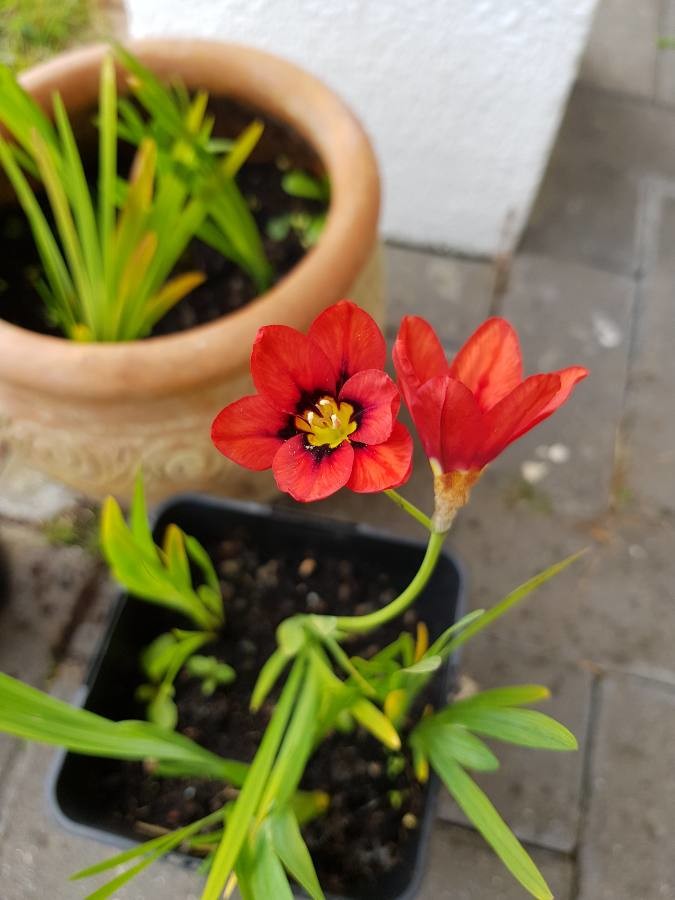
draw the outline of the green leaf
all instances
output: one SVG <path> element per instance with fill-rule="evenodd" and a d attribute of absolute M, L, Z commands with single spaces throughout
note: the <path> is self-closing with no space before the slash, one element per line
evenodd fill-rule
<path fill-rule="evenodd" d="M 401 746 L 401 741 L 398 733 L 389 719 L 373 703 L 362 697 L 354 703 L 349 710 L 356 720 L 387 747 L 393 750 L 398 750 Z"/>
<path fill-rule="evenodd" d="M 143 670 L 151 681 L 157 683 L 163 679 L 171 665 L 178 641 L 173 633 L 169 632 L 161 635 L 149 644 L 141 653 L 141 663 Z"/>
<path fill-rule="evenodd" d="M 110 896 L 117 890 L 150 864 L 188 841 L 202 829 L 223 819 L 223 808 L 187 826 L 139 845 L 77 872 L 69 877 L 71 881 L 92 877 L 115 868 L 134 859 L 146 857 L 141 863 L 126 871 L 90 896 L 101 898 Z"/>
<path fill-rule="evenodd" d="M 401 673 L 408 675 L 427 675 L 437 671 L 443 661 L 441 655 L 426 655 L 418 662 L 401 670 Z"/>
<path fill-rule="evenodd" d="M 191 581 L 190 568 L 182 532 L 175 524 L 171 523 L 166 528 L 163 540 L 163 550 L 165 554 L 166 565 L 169 576 L 175 585 L 191 591 Z"/>
<path fill-rule="evenodd" d="M 300 170 L 293 170 L 286 173 L 282 179 L 282 188 L 288 194 L 294 197 L 322 202 L 328 202 L 330 193 L 327 179 L 319 179 L 308 174 Z"/>
<path fill-rule="evenodd" d="M 538 900 L 553 900 L 553 895 L 533 861 L 483 792 L 454 759 L 441 753 L 432 745 L 429 749 L 429 756 L 432 765 L 459 806 L 513 875 L 528 892 Z"/>
<path fill-rule="evenodd" d="M 567 557 L 560 562 L 552 565 L 524 583 L 510 593 L 501 601 L 466 627 L 446 645 L 443 651 L 444 658 L 449 656 L 457 649 L 497 620 L 528 596 L 533 591 L 564 570 L 586 553 L 585 549 Z"/>
<path fill-rule="evenodd" d="M 456 724 L 430 721 L 425 722 L 423 743 L 428 757 L 432 747 L 437 760 L 444 759 L 453 759 L 465 767 L 478 771 L 496 771 L 499 767 L 499 760 L 486 745 L 463 726 Z"/>
<path fill-rule="evenodd" d="M 275 758 L 287 727 L 305 672 L 305 662 L 297 658 L 289 676 L 238 797 L 228 818 L 226 832 L 215 854 L 201 900 L 218 900 L 236 864 L 248 834 L 248 827 L 264 793 L 273 767 Z"/>
<path fill-rule="evenodd" d="M 466 628 L 473 622 L 480 619 L 486 612 L 482 608 L 468 613 L 444 631 L 428 649 L 426 655 L 435 655 L 441 653 L 451 638 L 459 632 Z"/>
<path fill-rule="evenodd" d="M 270 817 L 269 825 L 272 844 L 277 855 L 288 872 L 313 900 L 324 900 L 324 895 L 321 889 L 309 851 L 302 837 L 297 818 L 290 809 L 284 809 Z"/>
<path fill-rule="evenodd" d="M 455 722 L 481 735 L 526 747 L 562 751 L 569 751 L 578 749 L 576 738 L 568 729 L 550 717 L 538 711 L 507 707 L 494 709 L 477 707 L 463 707 L 457 703 L 433 717 L 440 722 Z"/>
<path fill-rule="evenodd" d="M 251 696 L 250 707 L 254 712 L 260 709 L 264 701 L 275 684 L 290 661 L 290 657 L 279 648 L 270 656 L 264 664 L 259 674 Z"/>
<path fill-rule="evenodd" d="M 150 556 L 160 558 L 154 542 L 150 525 L 145 496 L 142 469 L 138 469 L 135 477 L 129 524 L 136 543 Z"/>
<path fill-rule="evenodd" d="M 452 707 L 464 709 L 479 707 L 513 707 L 534 704 L 550 698 L 550 692 L 547 687 L 539 685 L 517 685 L 485 690 L 463 699 L 455 701 Z"/>
<path fill-rule="evenodd" d="M 174 691 L 172 685 L 160 685 L 157 690 L 155 696 L 148 706 L 147 712 L 149 721 L 166 730 L 173 730 L 176 726 L 178 719 L 178 710 L 173 698 Z"/>
<path fill-rule="evenodd" d="M 178 767 L 186 774 L 225 780 L 235 785 L 241 784 L 248 769 L 244 764 L 219 757 L 182 735 L 159 728 L 151 723 L 131 721 L 114 722 L 91 712 L 70 705 L 0 672 L 0 731 L 29 740 L 61 747 L 81 754 L 117 759 L 142 760 L 151 759 Z"/>
<path fill-rule="evenodd" d="M 307 638 L 303 622 L 300 618 L 294 617 L 282 621 L 278 627 L 276 633 L 277 642 L 282 653 L 289 659 L 295 657 L 306 644 Z"/>
<path fill-rule="evenodd" d="M 236 871 L 243 900 L 262 900 L 266 898 L 277 900 L 293 900 L 293 895 L 282 865 L 275 851 L 267 828 L 262 828 L 255 836 L 253 849 L 248 846 L 243 849 Z"/>

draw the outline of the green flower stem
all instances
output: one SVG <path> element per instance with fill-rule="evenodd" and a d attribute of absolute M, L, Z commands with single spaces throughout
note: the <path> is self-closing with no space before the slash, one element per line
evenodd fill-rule
<path fill-rule="evenodd" d="M 424 526 L 429 531 L 433 530 L 431 519 L 423 513 L 420 509 L 400 495 L 397 491 L 390 489 L 383 492 L 397 505 Z"/>
<path fill-rule="evenodd" d="M 367 615 L 338 617 L 336 624 L 339 631 L 343 633 L 363 633 L 368 632 L 403 614 L 407 609 L 417 598 L 426 585 L 434 570 L 441 552 L 447 532 L 431 532 L 425 555 L 418 571 L 410 583 L 400 595 L 383 608 Z"/>

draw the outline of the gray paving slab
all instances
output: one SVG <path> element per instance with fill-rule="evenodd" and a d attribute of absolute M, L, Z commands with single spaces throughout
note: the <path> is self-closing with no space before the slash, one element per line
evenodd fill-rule
<path fill-rule="evenodd" d="M 554 165 L 561 153 L 567 158 L 576 158 L 580 165 L 590 166 L 604 162 L 629 175 L 638 177 L 645 174 L 658 174 L 672 178 L 675 173 L 675 157 L 672 151 L 675 128 L 675 111 L 663 106 L 648 103 L 619 94 L 608 93 L 586 84 L 577 84 L 572 94 L 549 173 L 553 172 Z"/>
<path fill-rule="evenodd" d="M 580 75 L 581 79 L 601 88 L 650 99 L 654 93 L 658 53 L 657 40 L 659 33 L 662 0 L 600 0 L 581 65 Z"/>
<path fill-rule="evenodd" d="M 553 512 L 574 518 L 591 517 L 605 511 L 609 505 L 614 461 L 616 433 L 622 415 L 628 364 L 630 325 L 634 288 L 630 279 L 581 265 L 523 253 L 516 259 L 501 310 L 518 331 L 523 349 L 526 373 L 555 370 L 573 364 L 585 365 L 592 373 L 576 390 L 569 402 L 553 416 L 514 444 L 495 464 L 501 471 L 510 471 L 524 478 L 547 495 Z"/>
<path fill-rule="evenodd" d="M 119 852 L 106 845 L 70 834 L 55 821 L 45 793 L 45 780 L 54 756 L 51 749 L 34 745 L 23 750 L 13 772 L 11 784 L 3 797 L 0 819 L 0 879 L 3 900 L 74 900 L 93 890 L 103 879 L 75 885 L 68 881 L 70 874 Z M 197 875 L 169 862 L 155 864 L 129 885 L 113 894 L 116 900 L 148 900 L 161 897 L 167 900 L 198 900 L 201 882 Z"/>
<path fill-rule="evenodd" d="M 659 49 L 657 59 L 655 98 L 659 102 L 675 106 L 675 50 L 671 47 L 664 47 Z M 660 37 L 675 39 L 675 3 L 671 0 L 662 0 L 662 12 L 660 30 Z"/>
<path fill-rule="evenodd" d="M 462 659 L 462 670 L 482 689 L 535 682 L 547 686 L 551 692 L 551 699 L 535 707 L 565 724 L 577 737 L 580 749 L 576 752 L 552 753 L 525 750 L 494 742 L 493 747 L 502 764 L 498 772 L 476 778 L 502 815 L 521 840 L 564 853 L 572 853 L 577 843 L 580 819 L 583 769 L 590 709 L 592 677 L 587 669 L 553 660 L 541 649 L 500 639 L 497 628 L 491 635 L 466 647 Z M 466 823 L 464 816 L 445 791 L 440 806 L 441 819 L 461 824 Z"/>
<path fill-rule="evenodd" d="M 675 621 L 673 604 L 675 525 L 667 518 L 648 520 L 637 514 L 619 520 L 578 525 L 537 509 L 540 498 L 525 497 L 510 507 L 509 484 L 503 476 L 492 472 L 475 488 L 473 500 L 458 520 L 450 540 L 469 572 L 471 606 L 478 607 L 490 606 L 510 590 L 550 564 L 587 545 L 590 552 L 510 612 L 497 626 L 501 638 L 536 649 L 556 660 L 628 667 L 641 671 L 674 672 Z"/>
<path fill-rule="evenodd" d="M 31 468 L 24 465 L 20 458 L 10 453 L 6 458 L 0 470 L 0 515 L 12 519 L 27 522 L 38 523 L 46 521 L 74 507 L 78 503 L 79 495 L 66 486 Z"/>
<path fill-rule="evenodd" d="M 52 654 L 66 639 L 74 609 L 83 592 L 94 586 L 90 583 L 96 578 L 97 566 L 95 558 L 78 546 L 53 546 L 39 532 L 25 526 L 3 523 L 0 527 L 0 540 L 7 558 L 10 584 L 8 601 L 0 610 L 0 670 L 34 684 L 43 684 L 53 664 Z"/>
<path fill-rule="evenodd" d="M 393 338 L 403 315 L 414 314 L 428 318 L 437 330 L 442 341 L 450 348 L 457 348 L 489 313 L 494 281 L 494 268 L 491 263 L 445 256 L 389 245 L 385 254 L 387 301 L 387 332 Z"/>
<path fill-rule="evenodd" d="M 528 896 L 521 886 L 517 883 L 476 833 L 471 830 L 451 825 L 436 826 L 433 836 L 428 872 L 418 895 L 419 900 L 523 900 Z M 557 900 L 573 900 L 574 865 L 568 857 L 536 848 L 527 847 L 528 851 L 546 879 Z"/>
<path fill-rule="evenodd" d="M 0 536 L 8 578 L 8 593 L 5 603 L 0 606 L 0 671 L 37 685 L 43 685 L 53 666 L 53 652 L 64 642 L 76 603 L 84 590 L 88 589 L 95 572 L 95 560 L 79 547 L 52 547 L 35 529 L 11 523 L 1 523 Z M 0 788 L 7 775 L 16 743 L 0 734 Z"/>
<path fill-rule="evenodd" d="M 625 420 L 622 432 L 623 441 L 625 486 L 641 502 L 670 514 L 675 513 L 675 417 L 671 414 L 675 379 L 675 260 L 673 253 L 675 237 L 675 180 L 652 178 L 645 183 L 641 250 L 644 274 L 638 297 L 637 323 L 631 372 L 627 395 Z"/>
<path fill-rule="evenodd" d="M 593 750 L 588 816 L 580 852 L 579 900 L 658 900 L 675 897 L 675 854 L 673 850 L 673 835 L 675 831 L 675 781 L 672 776 L 673 759 L 672 750 L 675 740 L 675 689 L 671 686 L 623 675 L 611 675 L 601 684 L 596 737 Z"/>
<path fill-rule="evenodd" d="M 521 243 L 522 250 L 583 263 L 620 274 L 631 275 L 635 267 L 634 253 L 635 227 L 639 194 L 639 166 L 634 170 L 616 157 L 621 150 L 613 146 L 605 132 L 613 133 L 617 127 L 608 109 L 629 118 L 625 103 L 603 92 L 579 87 L 573 93 L 558 137 Z M 584 141 L 577 140 L 580 128 L 587 133 Z M 595 144 L 603 146 L 603 152 L 595 152 Z"/>

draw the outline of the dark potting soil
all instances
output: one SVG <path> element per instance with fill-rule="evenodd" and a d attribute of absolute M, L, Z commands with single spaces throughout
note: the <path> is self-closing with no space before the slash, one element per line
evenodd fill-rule
<path fill-rule="evenodd" d="M 220 755 L 250 762 L 258 746 L 272 708 L 271 700 L 258 715 L 248 711 L 251 692 L 261 666 L 275 648 L 275 629 L 282 620 L 296 613 L 363 614 L 387 604 L 401 588 L 375 563 L 316 552 L 309 544 L 280 557 L 271 547 L 255 548 L 244 527 L 226 540 L 208 547 L 221 578 L 227 618 L 222 638 L 200 651 L 233 665 L 237 673 L 237 681 L 205 698 L 199 681 L 182 673 L 175 686 L 180 731 Z M 416 831 L 421 818 L 425 792 L 414 778 L 409 758 L 399 754 L 388 754 L 377 741 L 360 729 L 347 734 L 335 733 L 311 759 L 301 787 L 325 792 L 332 798 L 327 812 L 303 829 L 324 890 L 357 898 L 370 896 L 373 886 L 404 860 L 406 843 Z M 159 779 L 146 772 L 140 764 L 107 763 L 105 771 L 98 760 L 95 775 L 87 789 L 110 827 L 142 838 L 158 833 L 156 828 L 177 828 L 211 812 L 237 793 L 218 782 L 190 779 Z M 348 653 L 369 657 L 398 636 L 402 627 L 400 621 L 347 646 Z M 417 619 L 414 611 L 407 612 L 403 628 L 414 632 Z M 143 679 L 138 671 L 136 685 Z"/>
<path fill-rule="evenodd" d="M 307 251 L 298 233 L 291 228 L 283 239 L 274 240 L 266 234 L 270 221 L 284 214 L 316 215 L 326 208 L 319 202 L 289 196 L 282 188 L 282 178 L 287 170 L 300 169 L 319 176 L 323 170 L 317 156 L 300 136 L 283 124 L 224 98 L 215 98 L 209 107 L 215 118 L 214 136 L 231 138 L 241 132 L 256 116 L 264 121 L 265 129 L 257 147 L 238 175 L 237 181 L 258 225 L 266 255 L 274 271 L 274 283 L 278 282 L 300 261 Z M 20 207 L 4 204 L 0 209 L 0 238 L 3 244 L 3 254 L 0 263 L 0 317 L 12 323 L 39 333 L 62 336 L 62 332 L 47 319 L 44 304 L 36 288 L 43 271 L 28 222 Z M 176 267 L 176 272 L 199 270 L 207 276 L 205 282 L 180 301 L 153 329 L 152 335 L 167 335 L 210 322 L 242 307 L 257 296 L 256 288 L 249 276 L 210 247 L 195 238 Z M 92 185 L 96 179 L 96 144 L 92 137 L 90 120 L 95 116 L 93 112 L 73 123 L 77 134 L 82 134 L 81 151 Z M 120 142 L 119 148 L 120 172 L 126 177 L 134 151 Z"/>

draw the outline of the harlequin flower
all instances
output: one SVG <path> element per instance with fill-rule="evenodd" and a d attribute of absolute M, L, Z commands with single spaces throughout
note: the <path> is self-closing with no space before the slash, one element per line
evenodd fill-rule
<path fill-rule="evenodd" d="M 219 451 L 238 464 L 255 471 L 272 468 L 278 487 L 300 501 L 321 500 L 344 486 L 356 492 L 369 493 L 397 487 L 409 477 L 412 455 L 412 440 L 406 428 L 396 421 L 400 405 L 399 389 L 383 370 L 386 357 L 385 341 L 376 323 L 368 314 L 350 301 L 341 301 L 316 317 L 307 335 L 283 325 L 261 327 L 256 337 L 251 356 L 251 373 L 259 394 L 242 398 L 220 411 L 212 426 L 212 440 Z"/>
<path fill-rule="evenodd" d="M 575 385 L 589 373 L 585 368 L 576 366 L 523 379 L 521 351 L 516 333 L 508 322 L 500 318 L 491 318 L 481 325 L 459 351 L 452 363 L 448 364 L 441 343 L 430 325 L 421 318 L 409 315 L 403 319 L 393 351 L 394 361 L 400 387 L 435 475 L 436 524 L 448 528 L 458 508 L 466 503 L 471 488 L 486 465 L 514 441 L 550 415 L 566 401 Z"/>

